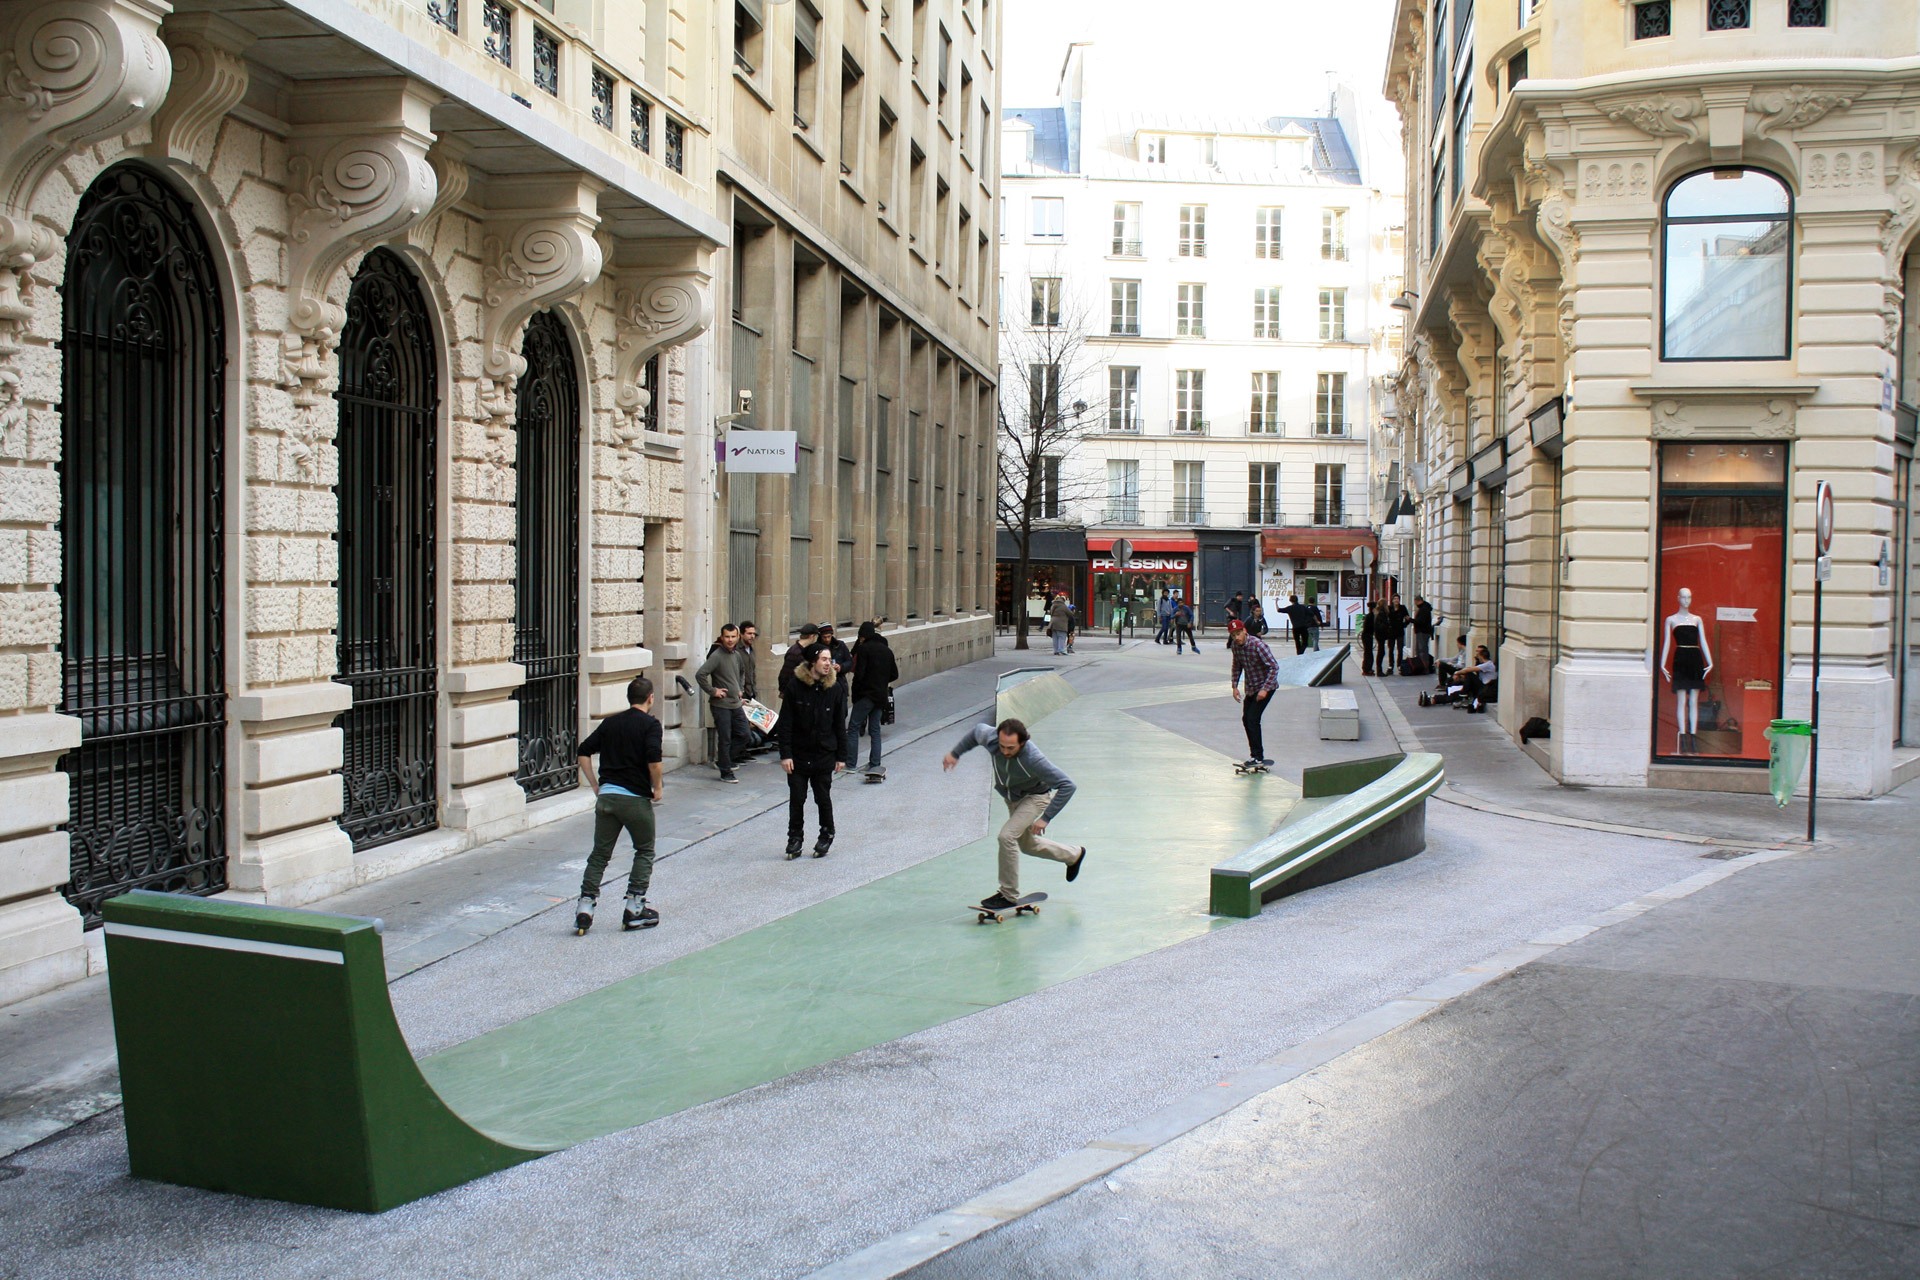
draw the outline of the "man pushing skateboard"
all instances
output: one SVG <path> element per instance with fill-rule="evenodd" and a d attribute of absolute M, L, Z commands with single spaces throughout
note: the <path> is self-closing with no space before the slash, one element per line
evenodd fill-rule
<path fill-rule="evenodd" d="M 1008 804 L 1009 817 L 998 833 L 999 889 L 979 904 L 991 912 L 1019 907 L 1019 857 L 1022 853 L 1066 864 L 1066 880 L 1077 880 L 1088 850 L 1083 846 L 1076 849 L 1045 838 L 1047 827 L 1073 796 L 1076 784 L 1033 745 L 1025 723 L 1009 717 L 997 725 L 978 723 L 941 762 L 945 771 L 956 768 L 960 756 L 977 747 L 992 746 L 993 787 Z"/>

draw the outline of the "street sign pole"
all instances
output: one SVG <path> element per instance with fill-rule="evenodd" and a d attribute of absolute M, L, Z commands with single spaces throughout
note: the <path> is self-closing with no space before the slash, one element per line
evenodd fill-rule
<path fill-rule="evenodd" d="M 1813 627 L 1812 682 L 1810 714 L 1811 734 L 1807 838 L 1810 843 L 1816 838 L 1816 820 L 1820 734 L 1819 723 L 1824 584 L 1831 572 L 1830 549 L 1834 524 L 1833 500 L 1830 485 L 1823 480 L 1816 488 L 1815 521 L 1816 553 Z"/>
<path fill-rule="evenodd" d="M 1116 574 L 1116 618 L 1114 625 L 1117 646 L 1123 643 L 1122 626 L 1118 620 L 1119 611 L 1129 609 L 1130 599 L 1130 578 L 1128 566 L 1133 556 L 1133 547 L 1129 539 L 1117 538 L 1111 548 Z"/>

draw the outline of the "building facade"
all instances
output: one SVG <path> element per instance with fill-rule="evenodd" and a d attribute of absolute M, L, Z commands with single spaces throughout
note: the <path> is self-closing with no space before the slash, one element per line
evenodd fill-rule
<path fill-rule="evenodd" d="M 1768 721 L 1810 711 L 1816 570 L 1814 497 L 1823 481 L 1838 499 L 1821 640 L 1821 791 L 1869 797 L 1913 776 L 1920 737 L 1915 566 L 1913 246 L 1920 187 L 1920 59 L 1884 55 L 1920 48 L 1920 5 L 1792 0 L 1483 4 L 1402 0 L 1387 84 L 1403 115 L 1408 167 L 1408 344 L 1395 402 L 1416 530 L 1411 577 L 1442 613 L 1445 648 L 1458 631 L 1499 654 L 1499 722 L 1511 733 L 1542 717 L 1552 738 L 1533 747 L 1563 781 L 1763 790 Z"/>
<path fill-rule="evenodd" d="M 238 7 L 191 0 L 9 0 L 0 9 L 10 91 L 0 110 L 0 410 L 1 666 L 0 1003 L 85 975 L 102 900 L 138 886 L 298 905 L 584 808 L 573 748 L 594 720 L 622 707 L 633 675 L 655 677 L 673 760 L 700 759 L 702 744 L 671 677 L 698 661 L 740 587 L 714 530 L 727 497 L 714 424 L 736 406 L 732 334 L 713 332 L 715 299 L 736 295 L 737 187 L 716 176 L 749 144 L 730 137 L 742 6 L 704 1 L 270 0 Z M 961 361 L 908 336 L 939 327 L 903 301 L 898 344 L 901 379 L 923 372 L 918 408 L 958 432 Z M 915 494 L 924 541 L 965 565 L 956 492 L 977 488 L 952 460 Z M 809 492 L 871 558 L 870 515 L 837 499 L 864 486 L 857 432 L 852 481 L 822 465 Z M 880 282 L 897 274 L 867 241 L 846 240 L 837 261 Z M 833 17 L 872 31 L 882 12 L 847 3 Z M 920 666 L 967 657 L 964 644 L 927 644 Z M 788 500 L 784 476 L 756 495 L 759 510 Z M 951 613 L 970 579 L 950 566 Z M 764 616 L 765 585 L 740 598 Z M 965 394 L 992 396 L 976 369 Z"/>
<path fill-rule="evenodd" d="M 1341 90 L 1327 116 L 1247 119 L 1136 111 L 1125 67 L 1099 61 L 1095 48 L 1076 44 L 1065 57 L 1058 106 L 1008 110 L 1003 135 L 1003 383 L 1015 429 L 1047 407 L 1013 403 L 1057 394 L 1081 424 L 1043 477 L 1040 515 L 1050 526 L 1086 529 L 1088 566 L 1075 597 L 1091 625 L 1108 626 L 1117 603 L 1148 619 L 1161 588 L 1188 595 L 1215 626 L 1234 592 L 1267 596 L 1269 609 L 1296 590 L 1332 613 L 1361 607 L 1369 581 L 1350 553 L 1379 551 L 1369 450 L 1398 331 L 1387 305 L 1399 291 L 1398 199 L 1387 200 L 1363 171 L 1362 125 L 1353 95 Z M 1052 563 L 1016 585 L 1003 558 L 1000 609 L 1023 607 L 1070 582 Z M 1120 536 L 1136 549 L 1132 566 L 1115 565 L 1110 550 Z"/>

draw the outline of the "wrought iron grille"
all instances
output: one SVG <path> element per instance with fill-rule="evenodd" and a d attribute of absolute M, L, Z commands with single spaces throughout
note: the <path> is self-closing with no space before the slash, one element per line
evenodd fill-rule
<path fill-rule="evenodd" d="M 1744 29 L 1750 26 L 1750 0 L 1710 0 L 1707 16 L 1707 26 L 1709 30 L 1725 30 Z"/>
<path fill-rule="evenodd" d="M 651 150 L 651 126 L 652 112 L 651 103 L 637 92 L 630 92 L 630 144 L 644 153 Z"/>
<path fill-rule="evenodd" d="M 559 65 L 559 41 L 542 27 L 536 25 L 533 29 L 533 79 L 536 86 L 552 95 L 558 95 Z"/>
<path fill-rule="evenodd" d="M 427 11 L 432 20 L 450 31 L 458 32 L 459 0 L 429 0 Z"/>
<path fill-rule="evenodd" d="M 488 34 L 484 42 L 484 49 L 487 55 L 508 66 L 512 65 L 511 9 L 497 0 L 484 0 L 482 14 L 484 26 Z"/>
<path fill-rule="evenodd" d="M 341 822 L 358 849 L 376 846 L 436 826 L 435 757 L 436 649 L 435 637 L 436 415 L 437 392 L 433 338 L 426 306 L 416 282 L 399 257 L 384 248 L 368 254 L 354 280 L 339 351 L 340 555 L 339 679 L 353 690 L 354 704 L 343 716 L 345 807 Z"/>
<path fill-rule="evenodd" d="M 1671 0 L 1654 0 L 1647 3 L 1639 3 L 1634 6 L 1634 39 L 1642 39 L 1664 37 L 1671 34 Z"/>
<path fill-rule="evenodd" d="M 568 792 L 577 786 L 579 640 L 578 575 L 580 496 L 580 410 L 575 362 L 564 324 L 549 310 L 529 320 L 522 350 L 528 366 L 517 387 L 517 540 L 516 607 L 513 660 L 526 669 L 525 683 L 514 693 L 520 709 L 517 780 L 531 799 Z"/>
<path fill-rule="evenodd" d="M 1787 25 L 1791 28 L 1796 27 L 1804 28 L 1823 27 L 1827 24 L 1827 7 L 1826 0 L 1789 0 Z"/>
<path fill-rule="evenodd" d="M 684 172 L 685 162 L 685 125 L 669 116 L 665 122 L 665 144 L 663 160 L 666 165 L 675 172 Z"/>
<path fill-rule="evenodd" d="M 593 98 L 592 115 L 595 124 L 607 130 L 614 129 L 614 80 L 610 74 L 596 67 L 592 73 L 592 94 Z"/>
<path fill-rule="evenodd" d="M 63 505 L 62 710 L 82 722 L 82 745 L 62 760 L 70 781 L 70 883 L 63 888 L 90 928 L 99 926 L 102 901 L 135 887 L 210 895 L 225 888 L 224 767 L 225 732 L 223 544 L 224 322 L 211 255 L 188 206 L 157 178 L 134 164 L 103 173 L 83 197 L 68 244 L 62 343 Z"/>

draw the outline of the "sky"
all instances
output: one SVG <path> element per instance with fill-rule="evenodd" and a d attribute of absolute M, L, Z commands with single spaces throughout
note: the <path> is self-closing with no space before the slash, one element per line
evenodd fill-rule
<path fill-rule="evenodd" d="M 1003 107 L 1052 106 L 1060 66 L 1070 41 L 1094 41 L 1103 58 L 1137 70 L 1141 106 L 1153 109 L 1174 106 L 1225 113 L 1318 114 L 1326 110 L 1329 71 L 1349 82 L 1360 95 L 1379 100 L 1394 0 L 1003 0 L 1002 99 Z"/>

